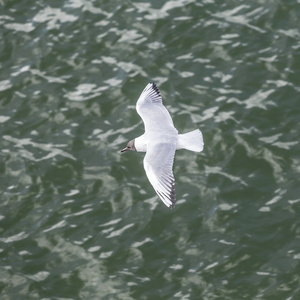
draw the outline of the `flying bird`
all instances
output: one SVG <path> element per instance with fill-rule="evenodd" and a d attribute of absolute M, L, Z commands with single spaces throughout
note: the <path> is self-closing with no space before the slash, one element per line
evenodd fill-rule
<path fill-rule="evenodd" d="M 172 119 L 167 109 L 163 104 L 161 95 L 155 83 L 149 83 L 142 92 L 136 104 L 136 109 L 144 123 L 145 130 L 144 134 L 128 142 L 127 147 L 120 151 L 123 152 L 129 150 L 141 152 L 146 152 L 143 163 L 146 174 L 156 193 L 166 206 L 173 208 L 176 202 L 175 189 L 175 181 L 172 169 L 176 149 L 185 149 L 196 152 L 202 152 L 204 144 L 202 134 L 199 129 L 194 130 L 184 134 L 179 134 L 173 123 Z"/>

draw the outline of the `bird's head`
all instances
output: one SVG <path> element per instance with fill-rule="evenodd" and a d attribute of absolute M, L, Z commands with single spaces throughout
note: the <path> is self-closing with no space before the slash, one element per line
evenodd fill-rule
<path fill-rule="evenodd" d="M 135 147 L 135 139 L 134 139 L 130 141 L 129 141 L 126 148 L 122 149 L 121 151 L 122 153 L 128 150 L 137 151 Z"/>

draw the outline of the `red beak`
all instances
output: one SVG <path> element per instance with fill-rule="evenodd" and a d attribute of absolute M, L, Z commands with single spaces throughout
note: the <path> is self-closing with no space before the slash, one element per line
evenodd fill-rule
<path fill-rule="evenodd" d="M 125 152 L 126 150 L 127 152 L 127 148 L 125 148 L 121 150 L 121 153 Z"/>

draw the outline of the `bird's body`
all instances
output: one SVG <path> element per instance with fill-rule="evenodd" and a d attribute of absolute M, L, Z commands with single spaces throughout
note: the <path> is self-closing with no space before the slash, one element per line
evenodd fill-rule
<path fill-rule="evenodd" d="M 179 134 L 173 123 L 171 116 L 163 104 L 161 96 L 157 87 L 154 83 L 149 83 L 144 90 L 137 101 L 136 108 L 144 123 L 145 129 L 145 133 L 129 142 L 126 148 L 121 151 L 132 150 L 140 152 L 146 152 L 144 160 L 144 167 L 149 180 L 156 192 L 165 205 L 169 207 L 173 207 L 176 201 L 175 194 L 175 182 L 172 170 L 175 153 L 176 149 L 186 149 L 198 152 L 202 151 L 204 145 L 201 131 L 197 129 L 191 132 L 184 134 Z"/>

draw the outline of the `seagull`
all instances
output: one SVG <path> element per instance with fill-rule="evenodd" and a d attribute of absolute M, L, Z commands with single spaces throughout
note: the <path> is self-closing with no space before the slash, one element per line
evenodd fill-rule
<path fill-rule="evenodd" d="M 176 202 L 175 189 L 175 181 L 172 169 L 176 149 L 185 149 L 196 152 L 202 152 L 204 144 L 202 134 L 199 129 L 194 130 L 184 134 L 179 134 L 173 123 L 172 119 L 167 109 L 163 104 L 161 95 L 155 83 L 149 83 L 142 92 L 137 102 L 136 107 L 137 112 L 143 120 L 145 130 L 144 134 L 128 142 L 127 147 L 120 151 L 123 152 L 130 150 L 140 152 L 146 152 L 143 162 L 144 168 L 148 179 L 159 197 L 168 208 L 173 208 Z"/>

